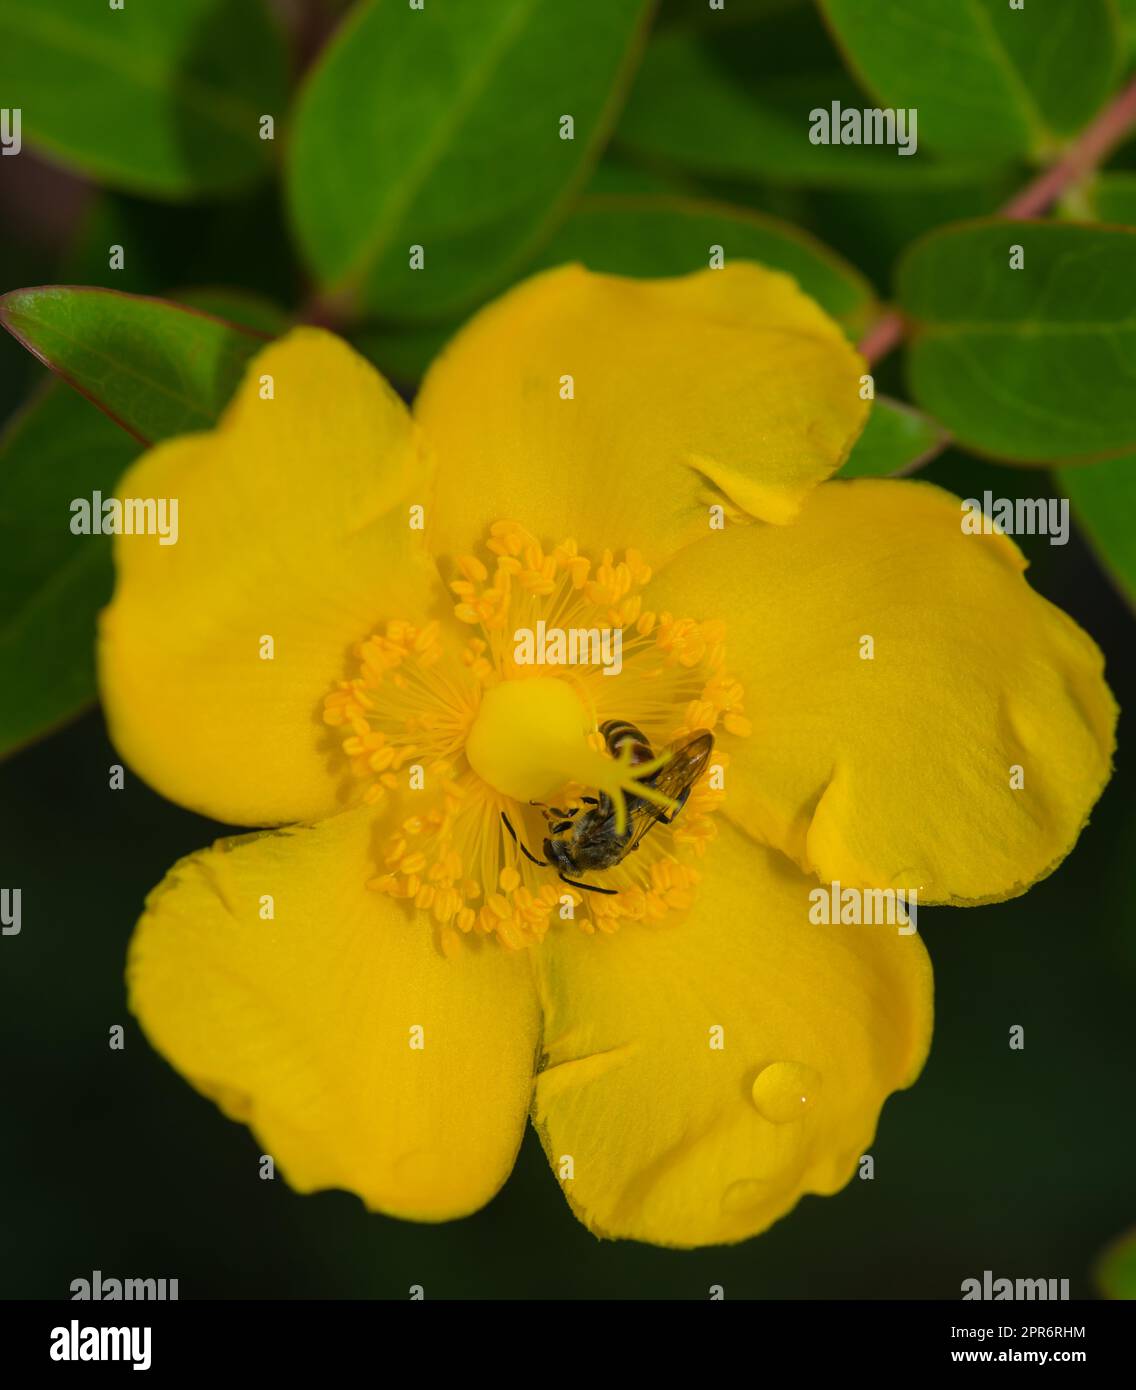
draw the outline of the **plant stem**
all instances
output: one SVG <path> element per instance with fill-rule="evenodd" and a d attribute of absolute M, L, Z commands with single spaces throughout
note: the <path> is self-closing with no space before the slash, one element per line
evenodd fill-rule
<path fill-rule="evenodd" d="M 1022 219 L 1037 217 L 1051 206 L 1070 184 L 1090 174 L 1136 124 L 1136 79 L 1134 79 L 1068 149 L 1060 160 L 1030 184 L 1001 210 L 1006 218 Z"/>
<path fill-rule="evenodd" d="M 1136 125 L 1136 78 L 1095 118 L 1052 167 L 1044 171 L 1000 209 L 998 216 L 1014 220 L 1034 218 L 1047 211 L 1069 186 L 1090 174 Z M 860 353 L 873 365 L 897 347 L 904 335 L 906 324 L 901 314 L 893 309 L 887 311 L 868 331 L 859 344 Z"/>

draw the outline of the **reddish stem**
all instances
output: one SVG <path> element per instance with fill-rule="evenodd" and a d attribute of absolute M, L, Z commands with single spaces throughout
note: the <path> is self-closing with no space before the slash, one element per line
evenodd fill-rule
<path fill-rule="evenodd" d="M 902 339 L 905 327 L 903 317 L 895 310 L 888 310 L 868 331 L 858 345 L 860 352 L 872 366 L 893 350 Z"/>
<path fill-rule="evenodd" d="M 1126 135 L 1136 123 L 1136 80 L 1135 78 L 1083 133 L 1058 162 L 1042 174 L 1003 207 L 1001 215 L 1014 219 L 1033 218 L 1047 210 L 1061 195 L 1069 185 L 1090 173 Z"/>
<path fill-rule="evenodd" d="M 1000 209 L 998 216 L 1015 220 L 1034 218 L 1045 212 L 1059 198 L 1069 185 L 1089 174 L 1136 125 L 1136 78 L 1100 114 L 1052 167 L 1042 173 Z M 904 334 L 906 324 L 898 310 L 888 310 L 868 331 L 859 344 L 860 353 L 873 365 L 898 346 Z"/>

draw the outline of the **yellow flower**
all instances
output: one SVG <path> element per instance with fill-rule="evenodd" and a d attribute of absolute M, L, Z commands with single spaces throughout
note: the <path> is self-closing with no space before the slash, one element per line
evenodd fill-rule
<path fill-rule="evenodd" d="M 594 1232 L 683 1247 L 744 1239 L 786 1213 L 802 1194 L 838 1191 L 872 1141 L 882 1101 L 917 1077 L 931 1040 L 931 973 L 918 933 L 809 920 L 816 887 L 916 890 L 921 903 L 973 904 L 1018 895 L 1068 853 L 1109 773 L 1115 713 L 1095 644 L 1023 581 L 1024 559 L 1006 537 L 964 535 L 958 500 L 920 481 L 831 481 L 864 423 L 860 360 L 833 323 L 784 276 L 742 264 L 670 281 L 629 281 L 564 267 L 526 282 L 477 315 L 432 368 L 411 414 L 368 364 L 330 334 L 302 327 L 263 351 L 217 430 L 157 446 L 121 481 L 121 495 L 180 498 L 179 544 L 117 537 L 117 589 L 100 631 L 101 683 L 113 739 L 140 774 L 172 800 L 231 824 L 287 827 L 226 840 L 181 862 L 149 899 L 131 948 L 130 1001 L 153 1045 L 230 1116 L 247 1123 L 295 1189 L 347 1188 L 381 1211 L 432 1222 L 476 1211 L 508 1177 L 529 1112 L 571 1207 Z M 607 755 L 597 729 L 615 718 L 640 727 L 654 754 L 704 728 L 714 733 L 712 766 L 670 825 L 656 824 L 618 866 L 568 877 L 615 893 L 576 889 L 523 856 L 501 821 L 503 810 L 537 859 L 547 830 L 536 800 L 570 811 L 598 787 L 630 807 L 644 770 Z M 547 629 L 620 632 L 623 659 L 542 666 L 519 661 L 516 634 Z"/>

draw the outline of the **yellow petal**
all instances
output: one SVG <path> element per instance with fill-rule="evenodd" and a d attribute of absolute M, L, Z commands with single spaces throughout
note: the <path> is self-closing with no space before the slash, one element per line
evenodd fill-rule
<path fill-rule="evenodd" d="M 435 946 L 430 921 L 363 887 L 372 875 L 372 814 L 354 810 L 320 824 L 228 840 L 182 861 L 150 897 L 133 941 L 129 963 L 130 1002 L 152 1044 L 197 1088 L 251 1128 L 260 1146 L 297 1191 L 347 1188 L 373 1209 L 420 1220 L 443 1220 L 473 1212 L 491 1198 L 509 1174 L 523 1132 L 540 1025 L 527 960 L 477 940 L 447 959 Z M 266 896 L 275 916 L 264 919 Z"/>
<path fill-rule="evenodd" d="M 823 878 L 850 885 L 918 888 L 921 901 L 965 904 L 1013 897 L 1048 872 L 1069 852 L 1109 775 L 1116 707 L 1102 676 L 1102 654 L 1078 625 L 1028 587 L 1023 556 L 1007 537 L 964 534 L 960 500 L 922 482 L 860 480 L 816 489 L 793 527 L 731 527 L 679 556 L 651 585 L 651 605 L 726 619 L 726 663 L 744 682 L 751 737 L 723 742 L 730 753 L 725 813 Z"/>
<path fill-rule="evenodd" d="M 914 1081 L 929 1046 L 932 1004 L 930 964 L 918 934 L 900 935 L 896 926 L 823 926 L 810 923 L 810 891 L 817 887 L 787 860 L 727 827 L 707 856 L 696 903 L 686 918 L 655 927 L 627 923 L 613 936 L 549 935 L 536 957 L 545 1022 L 545 1064 L 537 1079 L 533 1115 L 551 1163 L 576 1214 L 598 1234 L 684 1247 L 745 1240 L 785 1214 L 803 1193 L 833 1193 L 846 1183 L 872 1141 L 880 1107 L 889 1093 Z"/>
<path fill-rule="evenodd" d="M 464 555 L 497 518 L 515 518 L 544 540 L 572 536 L 587 550 L 638 548 L 652 564 L 708 531 L 708 504 L 727 499 L 751 515 L 775 522 L 789 521 L 811 488 L 840 467 L 864 423 L 867 404 L 859 399 L 860 361 L 835 324 L 783 274 L 739 262 L 676 279 L 630 280 L 566 266 L 527 281 L 477 315 L 430 370 L 414 409 L 437 457 L 438 472 L 429 539 L 436 555 Z"/>
<path fill-rule="evenodd" d="M 249 825 L 317 818 L 343 806 L 343 792 L 321 699 L 347 671 L 348 649 L 388 617 L 421 620 L 437 577 L 408 524 L 414 484 L 427 488 L 415 429 L 403 404 L 373 369 L 344 343 L 320 330 L 299 329 L 258 355 L 217 430 L 164 443 L 148 453 L 121 479 L 119 497 L 178 498 L 177 544 L 161 545 L 154 536 L 116 536 L 117 588 L 100 626 L 100 682 L 112 738 L 130 764 L 165 796 L 220 820 Z"/>

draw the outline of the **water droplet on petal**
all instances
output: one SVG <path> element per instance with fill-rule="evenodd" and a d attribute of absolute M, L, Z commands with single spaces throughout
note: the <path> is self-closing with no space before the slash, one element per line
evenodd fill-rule
<path fill-rule="evenodd" d="M 785 1124 L 800 1120 L 814 1107 L 822 1084 L 822 1078 L 816 1070 L 804 1064 L 795 1062 L 775 1062 L 763 1068 L 753 1082 L 752 1097 L 755 1107 L 762 1117 L 774 1124 Z"/>

